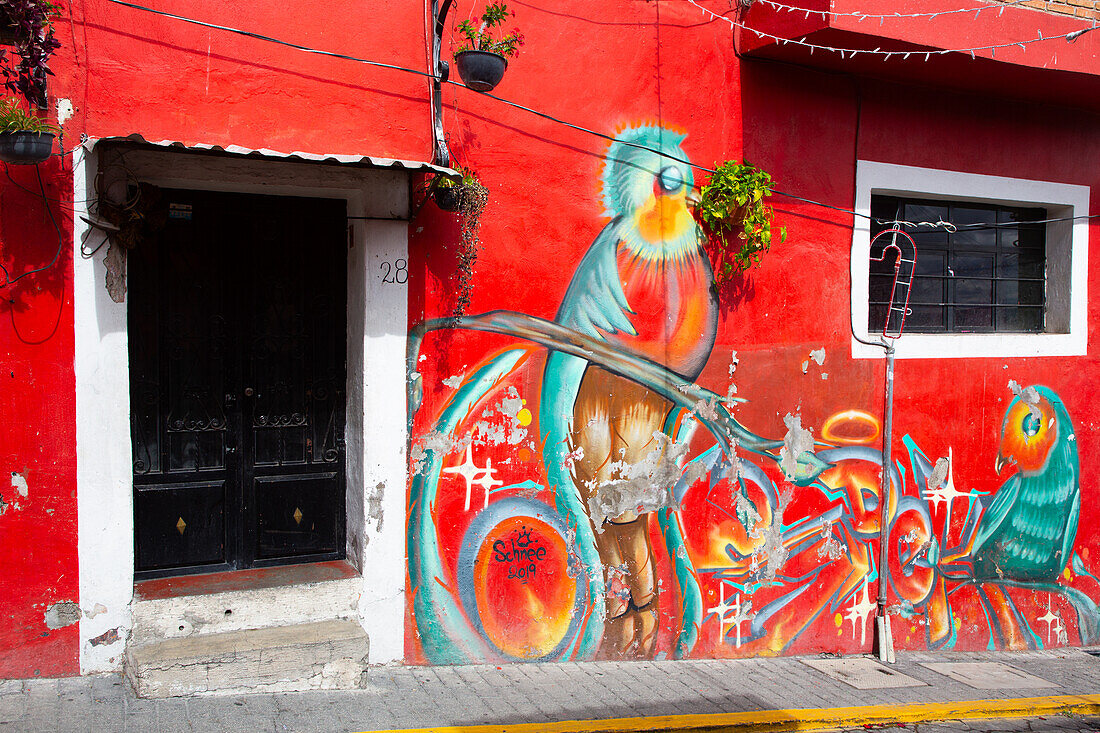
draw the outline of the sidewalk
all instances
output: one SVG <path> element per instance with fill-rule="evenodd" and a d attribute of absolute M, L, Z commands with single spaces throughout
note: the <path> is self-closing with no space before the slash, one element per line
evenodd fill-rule
<path fill-rule="evenodd" d="M 0 731 L 366 731 L 491 725 L 493 731 L 543 731 L 714 730 L 747 731 L 842 728 L 871 723 L 1055 715 L 1061 712 L 1100 713 L 1100 659 L 1079 649 L 1020 653 L 901 653 L 889 672 L 852 676 L 854 666 L 869 665 L 870 658 L 826 659 L 817 657 L 723 661 L 610 662 L 458 667 L 373 667 L 365 689 L 138 701 L 118 676 L 0 682 Z M 932 670 L 922 663 L 1000 663 L 993 683 L 1003 689 L 978 689 L 971 667 Z M 853 683 L 877 686 L 861 690 L 810 665 L 827 666 L 842 663 Z M 1051 718 L 1057 729 L 1086 730 L 1079 718 Z M 971 685 L 942 673 L 961 674 Z M 877 687 L 900 682 L 909 686 Z"/>

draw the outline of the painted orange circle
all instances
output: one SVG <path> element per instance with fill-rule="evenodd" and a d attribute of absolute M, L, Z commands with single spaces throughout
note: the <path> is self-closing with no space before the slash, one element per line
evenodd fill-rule
<path fill-rule="evenodd" d="M 865 411 L 856 409 L 851 409 L 831 415 L 823 424 L 820 432 L 822 440 L 837 444 L 862 445 L 874 442 L 880 436 L 880 425 L 878 419 L 873 415 Z"/>
<path fill-rule="evenodd" d="M 554 650 L 569 631 L 576 598 L 576 584 L 568 572 L 569 559 L 565 541 L 555 529 L 544 521 L 528 516 L 506 518 L 492 528 L 483 541 L 475 561 L 474 580 L 478 613 L 486 636 L 504 653 L 517 658 L 533 659 L 545 656 Z"/>

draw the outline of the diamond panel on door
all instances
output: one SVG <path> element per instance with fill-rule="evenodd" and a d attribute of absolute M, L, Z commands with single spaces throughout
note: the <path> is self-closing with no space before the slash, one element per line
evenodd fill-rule
<path fill-rule="evenodd" d="M 325 553 L 335 551 L 338 534 L 334 508 L 337 504 L 335 493 L 339 488 L 336 473 L 307 476 L 271 477 L 256 478 L 255 485 L 259 531 L 258 541 L 259 557 L 279 557 L 288 555 Z"/>
<path fill-rule="evenodd" d="M 225 482 L 205 484 L 190 482 L 176 485 L 164 485 L 153 488 L 139 489 L 136 494 L 135 526 L 138 552 L 136 567 L 145 570 L 182 565 L 199 565 L 225 562 Z"/>

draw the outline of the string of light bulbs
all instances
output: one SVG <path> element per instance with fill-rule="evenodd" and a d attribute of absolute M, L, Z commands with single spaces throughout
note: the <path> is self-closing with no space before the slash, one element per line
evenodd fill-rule
<path fill-rule="evenodd" d="M 890 13 L 865 13 L 860 11 L 840 12 L 828 10 L 816 10 L 784 4 L 775 0 L 752 0 L 788 13 L 805 13 L 807 18 L 811 15 L 826 17 L 853 17 L 859 20 L 870 19 L 877 19 L 881 20 L 899 18 L 919 18 L 923 17 L 934 18 L 941 15 L 947 15 L 974 13 L 977 18 L 983 11 L 997 9 L 1000 16 L 1003 12 L 1005 7 L 1010 7 L 1024 5 L 1035 0 L 1004 0 L 1003 2 L 991 3 L 976 7 L 950 9 L 932 12 Z"/>
<path fill-rule="evenodd" d="M 911 56 L 923 56 L 926 62 L 932 57 L 956 53 L 969 53 L 973 59 L 978 51 L 988 51 L 995 57 L 997 49 L 1016 47 L 1026 50 L 1027 45 L 1039 42 L 1062 39 L 1072 41 L 1092 28 L 1087 28 L 1058 35 L 1046 36 L 1039 30 L 1035 38 L 1017 41 L 966 48 L 946 49 L 938 49 L 926 51 L 885 51 L 878 47 L 872 50 L 843 48 L 811 43 L 800 39 L 787 38 L 756 29 L 704 7 L 695 0 L 686 1 L 713 18 L 724 21 L 734 28 L 738 28 L 754 34 L 759 38 L 767 38 L 778 42 L 782 45 L 792 44 L 809 49 L 811 55 L 816 51 L 839 54 L 841 59 L 853 58 L 860 53 L 888 60 L 893 56 L 900 56 L 905 61 Z"/>

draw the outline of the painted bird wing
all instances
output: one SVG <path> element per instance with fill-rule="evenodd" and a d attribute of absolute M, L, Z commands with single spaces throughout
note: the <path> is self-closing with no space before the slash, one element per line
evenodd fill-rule
<path fill-rule="evenodd" d="M 1009 514 L 1019 495 L 1022 483 L 1020 474 L 1013 474 L 996 493 L 993 502 L 984 512 L 979 519 L 974 542 L 971 552 L 972 557 L 977 556 L 978 552 L 997 531 Z"/>
<path fill-rule="evenodd" d="M 628 317 L 631 312 L 618 274 L 617 247 L 620 239 L 618 231 L 622 221 L 621 217 L 612 221 L 603 229 L 579 263 L 559 309 L 556 320 L 560 323 L 595 338 L 603 338 L 605 334 L 623 332 L 629 335 L 637 335 Z"/>
<path fill-rule="evenodd" d="M 1061 552 L 1060 558 L 1064 563 L 1069 561 L 1072 551 L 1072 546 L 1075 540 L 1078 524 L 1080 508 L 1080 490 L 1079 484 L 1074 487 L 1068 504 L 1066 529 L 1063 534 Z M 1076 485 L 1076 477 L 1072 477 Z"/>

